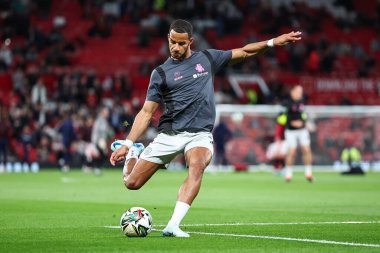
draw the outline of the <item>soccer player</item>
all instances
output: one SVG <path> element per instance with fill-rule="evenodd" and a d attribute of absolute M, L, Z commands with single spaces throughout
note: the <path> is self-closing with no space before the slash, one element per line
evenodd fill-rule
<path fill-rule="evenodd" d="M 286 157 L 285 180 L 288 182 L 292 180 L 293 172 L 292 168 L 296 155 L 297 148 L 298 144 L 301 146 L 305 168 L 305 176 L 308 181 L 312 182 L 313 178 L 312 171 L 312 153 L 310 145 L 310 135 L 306 127 L 306 122 L 307 116 L 305 112 L 305 105 L 303 97 L 303 89 L 299 84 L 291 88 L 290 95 L 290 100 L 285 103 L 284 105 L 286 109 L 286 115 L 287 117 L 286 122 L 285 139 L 287 143 L 288 152 Z"/>
<path fill-rule="evenodd" d="M 262 52 L 269 47 L 280 46 L 300 40 L 301 32 L 293 32 L 285 34 L 270 40 L 249 44 L 243 47 L 225 51 L 211 49 L 199 52 L 192 51 L 191 46 L 193 42 L 193 29 L 191 24 L 184 20 L 175 20 L 170 27 L 168 37 L 170 56 L 164 63 L 152 71 L 149 85 L 146 100 L 141 110 L 137 115 L 124 145 L 111 154 L 110 161 L 112 165 L 119 161 L 126 160 L 123 172 L 125 186 L 129 189 L 136 190 L 143 186 L 158 169 L 168 163 L 178 154 L 183 153 L 185 157 L 188 169 L 188 175 L 179 189 L 176 205 L 172 216 L 163 232 L 163 236 L 190 237 L 179 228 L 179 224 L 186 214 L 200 189 L 203 173 L 206 167 L 210 163 L 213 153 L 213 138 L 211 132 L 213 128 L 215 117 L 215 110 L 213 84 L 214 74 L 227 65 L 236 63 Z M 149 146 L 143 151 L 142 145 L 134 143 L 145 131 L 160 102 L 164 102 L 165 110 L 160 119 L 158 128 L 159 134 Z"/>

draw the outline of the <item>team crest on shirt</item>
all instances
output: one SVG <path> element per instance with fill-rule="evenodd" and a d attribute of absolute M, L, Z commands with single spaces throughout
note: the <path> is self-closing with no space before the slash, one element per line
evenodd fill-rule
<path fill-rule="evenodd" d="M 176 81 L 181 79 L 184 77 L 179 73 L 181 72 L 175 72 L 174 75 L 174 81 Z"/>
<path fill-rule="evenodd" d="M 203 66 L 199 63 L 197 65 L 196 63 L 195 69 L 198 73 L 193 74 L 193 78 L 195 79 L 196 78 L 208 75 L 208 72 L 204 72 L 205 70 Z"/>

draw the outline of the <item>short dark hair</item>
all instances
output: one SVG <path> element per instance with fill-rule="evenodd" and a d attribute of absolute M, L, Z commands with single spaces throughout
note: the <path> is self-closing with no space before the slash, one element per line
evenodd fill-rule
<path fill-rule="evenodd" d="M 171 30 L 173 30 L 178 33 L 187 33 L 189 38 L 192 38 L 193 36 L 193 28 L 190 22 L 180 19 L 176 19 L 178 20 L 173 21 L 170 26 L 169 32 L 169 34 Z"/>

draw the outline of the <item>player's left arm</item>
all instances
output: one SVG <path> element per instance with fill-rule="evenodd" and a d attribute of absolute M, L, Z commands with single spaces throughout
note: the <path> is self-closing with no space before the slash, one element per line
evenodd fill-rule
<path fill-rule="evenodd" d="M 297 31 L 297 32 L 292 31 L 292 32 L 284 34 L 281 35 L 271 40 L 262 41 L 248 44 L 241 48 L 237 48 L 232 50 L 232 56 L 230 62 L 229 60 L 229 65 L 233 65 L 234 64 L 242 61 L 247 58 L 251 57 L 263 52 L 264 51 L 270 47 L 287 45 L 288 43 L 295 42 L 299 40 L 301 40 L 301 32 Z"/>

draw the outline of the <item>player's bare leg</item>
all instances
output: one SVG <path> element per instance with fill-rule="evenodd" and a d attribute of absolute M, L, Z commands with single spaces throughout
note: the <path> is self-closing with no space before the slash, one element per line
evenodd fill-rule
<path fill-rule="evenodd" d="M 211 151 L 209 149 L 202 147 L 197 147 L 191 149 L 187 151 L 185 155 L 188 166 L 188 175 L 181 186 L 178 193 L 177 203 L 175 208 L 171 219 L 166 227 L 163 231 L 163 236 L 189 237 L 189 235 L 181 230 L 178 226 L 186 214 L 195 198 L 199 192 L 204 171 L 207 166 L 210 162 L 212 157 Z"/>
<path fill-rule="evenodd" d="M 158 164 L 154 163 L 141 159 L 137 160 L 136 158 L 132 158 L 128 163 L 127 169 L 123 175 L 124 177 L 124 183 L 127 188 L 131 190 L 137 190 L 141 188 L 151 177 L 157 170 L 163 166 L 162 164 Z"/>
<path fill-rule="evenodd" d="M 140 155 L 143 151 L 145 147 L 144 146 L 142 143 L 134 143 L 132 147 L 129 150 L 127 155 L 126 155 L 124 164 L 123 169 L 123 175 L 124 181 L 125 183 L 126 179 L 132 171 Z"/>
<path fill-rule="evenodd" d="M 305 167 L 305 176 L 308 181 L 312 182 L 313 178 L 312 171 L 312 154 L 311 149 L 309 145 L 304 145 L 306 146 L 302 146 L 302 150 L 304 163 Z"/>
<path fill-rule="evenodd" d="M 292 180 L 293 174 L 292 166 L 294 165 L 294 161 L 296 156 L 296 153 L 297 149 L 295 148 L 290 148 L 288 151 L 288 153 L 286 159 L 285 175 L 285 179 L 288 183 L 289 182 Z"/>
<path fill-rule="evenodd" d="M 199 192 L 203 175 L 205 169 L 211 161 L 212 155 L 210 150 L 206 148 L 202 147 L 198 147 L 190 149 L 186 153 L 186 159 L 188 166 L 188 176 L 183 183 L 180 188 L 178 194 L 178 201 L 184 202 L 191 205 L 193 201 Z"/>

